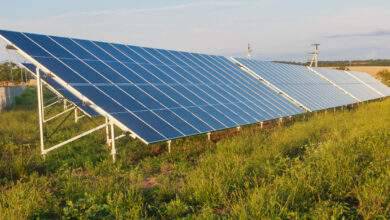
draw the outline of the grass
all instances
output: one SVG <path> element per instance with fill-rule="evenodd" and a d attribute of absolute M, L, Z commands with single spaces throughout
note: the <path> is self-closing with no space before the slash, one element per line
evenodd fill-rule
<path fill-rule="evenodd" d="M 382 80 L 382 82 L 388 86 L 390 86 L 390 70 L 385 69 L 385 70 L 380 71 L 377 73 L 378 77 Z"/>
<path fill-rule="evenodd" d="M 342 218 L 353 219 L 390 219 L 390 99 L 361 105 L 357 109 L 317 114 L 282 126 L 262 130 L 257 126 L 244 127 L 240 133 L 215 133 L 213 141 L 207 141 L 205 135 L 177 140 L 172 143 L 172 153 L 168 153 L 164 144 L 146 146 L 135 140 L 122 140 L 117 143 L 119 153 L 117 163 L 112 163 L 104 138 L 103 132 L 88 136 L 52 153 L 44 161 L 39 154 L 37 135 L 36 110 L 22 103 L 11 111 L 0 114 L 0 208 L 0 219 L 50 219 L 55 218 L 86 219 L 127 219 L 150 218 L 154 219 L 191 218 L 209 219 L 224 218 L 261 219 L 266 218 L 299 219 L 303 218 L 316 219 Z M 97 123 L 84 118 L 82 123 L 75 125 L 70 118 L 60 132 L 51 138 L 52 144 L 92 127 Z M 60 119 L 48 129 L 54 128 Z"/>

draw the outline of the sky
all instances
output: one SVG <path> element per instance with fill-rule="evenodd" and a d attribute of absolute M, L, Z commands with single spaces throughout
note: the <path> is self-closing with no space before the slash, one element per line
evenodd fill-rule
<path fill-rule="evenodd" d="M 122 43 L 134 45 L 231 56 L 245 56 L 248 42 L 252 45 L 254 58 L 265 60 L 307 61 L 312 43 L 320 43 L 320 60 L 341 60 L 390 58 L 390 0 L 384 0 L 287 0 L 216 0 L 212 1 L 200 0 L 193 1 L 187 0 L 113 0 L 107 1 L 85 0 L 1 0 L 0 17 L 0 29 L 12 30 Z M 7 57 L 6 51 L 0 48 L 0 61 Z"/>

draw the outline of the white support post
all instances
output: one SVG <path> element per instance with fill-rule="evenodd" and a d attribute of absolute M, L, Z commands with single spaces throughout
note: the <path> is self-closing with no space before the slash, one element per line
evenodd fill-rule
<path fill-rule="evenodd" d="M 37 84 L 37 90 L 38 108 L 39 124 L 40 140 L 40 144 L 41 154 L 45 157 L 44 141 L 43 132 L 43 124 L 44 120 L 43 111 L 43 103 L 42 88 L 42 83 L 41 79 L 40 72 L 39 68 L 36 68 Z"/>
<path fill-rule="evenodd" d="M 44 104 L 43 88 L 43 82 L 41 76 L 40 79 L 40 91 L 41 101 L 42 117 L 43 122 L 45 121 L 45 117 Z"/>
<path fill-rule="evenodd" d="M 207 140 L 210 141 L 211 141 L 211 133 L 209 133 L 211 132 L 207 133 Z"/>
<path fill-rule="evenodd" d="M 67 101 L 65 98 L 63 101 L 64 110 L 67 110 L 68 106 L 67 105 Z"/>
<path fill-rule="evenodd" d="M 281 126 L 282 126 L 283 122 L 283 118 L 279 118 L 278 125 Z"/>
<path fill-rule="evenodd" d="M 54 146 L 44 150 L 44 154 L 48 154 L 47 153 L 59 148 L 65 145 L 75 141 L 94 132 L 103 128 L 107 125 L 105 124 L 104 124 L 97 127 L 87 131 L 68 140 Z"/>
<path fill-rule="evenodd" d="M 261 122 L 260 123 L 260 128 L 263 129 L 263 124 L 265 123 Z"/>
<path fill-rule="evenodd" d="M 118 140 L 127 136 L 126 134 L 121 134 L 123 135 L 120 135 L 116 137 L 115 136 L 115 140 Z"/>
<path fill-rule="evenodd" d="M 59 101 L 59 100 L 55 101 L 53 103 L 49 104 L 46 106 L 44 106 L 44 109 L 50 108 L 52 106 L 60 102 Z"/>
<path fill-rule="evenodd" d="M 46 123 L 55 119 L 67 113 L 68 112 L 72 111 L 75 107 L 73 107 L 71 108 L 66 110 L 60 113 L 59 113 L 56 115 L 44 120 L 43 123 Z"/>
<path fill-rule="evenodd" d="M 116 153 L 115 138 L 115 134 L 114 130 L 115 130 L 114 124 L 111 120 L 110 122 L 111 134 L 111 153 L 114 164 L 116 161 L 116 155 L 117 151 Z"/>
<path fill-rule="evenodd" d="M 78 110 L 77 106 L 74 110 L 75 122 L 76 123 L 78 123 L 79 116 L 78 115 Z"/>
<path fill-rule="evenodd" d="M 237 127 L 237 131 L 241 131 L 241 127 L 239 127 L 241 126 Z"/>
<path fill-rule="evenodd" d="M 168 153 L 171 153 L 171 140 L 169 140 L 167 141 L 168 149 Z"/>
<path fill-rule="evenodd" d="M 106 126 L 105 128 L 106 132 L 106 141 L 107 147 L 110 147 L 111 142 L 110 138 L 109 129 L 109 122 L 108 117 L 105 118 Z"/>

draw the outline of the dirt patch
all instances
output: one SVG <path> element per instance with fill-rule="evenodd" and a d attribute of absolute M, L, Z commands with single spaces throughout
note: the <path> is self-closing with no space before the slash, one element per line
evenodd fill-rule
<path fill-rule="evenodd" d="M 145 189 L 149 189 L 154 187 L 158 185 L 157 178 L 155 177 L 148 177 L 150 178 L 146 178 L 142 183 L 142 187 Z"/>

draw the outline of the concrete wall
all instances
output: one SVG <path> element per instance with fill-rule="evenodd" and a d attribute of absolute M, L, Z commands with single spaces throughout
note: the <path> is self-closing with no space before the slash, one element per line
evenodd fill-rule
<path fill-rule="evenodd" d="M 25 87 L 21 86 L 15 86 L 13 87 L 0 87 L 0 111 L 1 111 L 10 106 L 15 102 L 15 97 L 18 96 L 24 91 Z"/>

